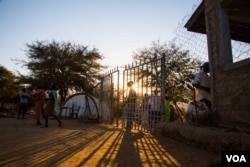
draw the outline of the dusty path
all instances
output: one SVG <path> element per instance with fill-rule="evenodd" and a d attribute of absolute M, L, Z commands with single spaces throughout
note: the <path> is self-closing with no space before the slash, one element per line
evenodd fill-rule
<path fill-rule="evenodd" d="M 165 137 L 162 137 L 158 134 L 143 133 L 136 131 L 128 132 L 108 125 L 88 123 L 80 123 L 75 120 L 63 120 L 63 126 L 58 129 L 56 120 L 49 120 L 49 128 L 41 128 L 35 125 L 32 117 L 22 120 L 18 120 L 14 118 L 0 118 L 0 166 L 35 167 L 39 166 L 44 167 L 58 166 L 65 167 L 95 166 L 102 167 L 110 166 L 125 167 L 131 166 L 136 167 L 146 166 L 153 167 L 159 166 L 188 167 L 205 167 L 210 165 L 219 155 L 181 143 Z"/>

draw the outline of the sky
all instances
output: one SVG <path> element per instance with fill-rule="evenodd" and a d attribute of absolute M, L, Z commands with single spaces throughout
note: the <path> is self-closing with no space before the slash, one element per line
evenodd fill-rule
<path fill-rule="evenodd" d="M 104 58 L 101 64 L 113 67 L 122 66 L 131 63 L 133 54 L 140 49 L 150 46 L 153 41 L 168 42 L 174 38 L 174 30 L 184 17 L 192 12 L 193 5 L 197 4 L 200 0 L 0 0 L 0 64 L 14 73 L 18 71 L 23 74 L 27 73 L 27 69 L 20 65 L 16 65 L 15 59 L 27 60 L 25 50 L 27 49 L 26 45 L 36 41 L 50 41 L 55 40 L 59 42 L 69 42 L 98 49 L 101 54 Z"/>

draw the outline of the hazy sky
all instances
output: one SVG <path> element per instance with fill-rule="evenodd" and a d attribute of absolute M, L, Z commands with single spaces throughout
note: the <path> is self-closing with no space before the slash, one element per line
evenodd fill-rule
<path fill-rule="evenodd" d="M 174 37 L 174 30 L 184 17 L 192 12 L 192 7 L 200 0 L 0 0 L 0 55 L 1 59 L 0 64 L 4 66 L 9 70 L 13 72 L 19 71 L 23 73 L 25 70 L 19 65 L 18 67 L 12 59 L 26 59 L 24 50 L 28 48 L 24 45 L 39 40 L 53 41 L 52 40 L 68 42 L 97 48 L 105 58 L 103 64 L 114 67 L 129 64 L 132 58 L 132 54 L 139 49 L 150 46 L 153 41 L 159 40 L 163 42 L 171 41 Z"/>

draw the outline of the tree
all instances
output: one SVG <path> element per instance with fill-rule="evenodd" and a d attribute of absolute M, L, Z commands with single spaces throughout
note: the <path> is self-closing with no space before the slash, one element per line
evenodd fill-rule
<path fill-rule="evenodd" d="M 53 40 L 52 42 L 44 41 L 36 41 L 30 44 L 26 44 L 27 50 L 25 50 L 27 57 L 27 61 L 22 60 L 21 63 L 28 68 L 32 72 L 27 79 L 35 86 L 41 84 L 48 87 L 51 84 L 55 84 L 60 91 L 61 101 L 65 100 L 67 93 L 69 88 L 79 91 L 89 91 L 99 80 L 99 72 L 104 68 L 99 62 L 103 58 L 100 54 L 96 48 L 89 50 L 88 47 L 73 44 L 69 42 L 68 43 L 62 42 L 60 43 Z"/>
<path fill-rule="evenodd" d="M 17 83 L 15 81 L 15 77 L 13 73 L 12 73 L 4 67 L 2 66 L 0 66 L 0 97 L 1 107 L 3 108 L 5 103 L 8 102 L 9 102 L 14 99 L 14 98 L 18 96 L 19 92 L 19 87 Z"/>
<path fill-rule="evenodd" d="M 166 56 L 166 81 L 165 79 L 166 85 L 166 94 L 170 99 L 170 100 L 176 104 L 178 102 L 187 102 L 194 99 L 192 87 L 193 88 L 191 83 L 194 77 L 195 72 L 201 63 L 198 60 L 194 59 L 190 56 L 188 51 L 183 51 L 179 48 L 173 43 L 167 44 L 159 44 L 159 40 L 158 42 L 153 42 L 151 47 L 142 49 L 135 53 L 133 57 L 134 60 L 147 60 L 149 61 L 165 54 Z M 152 69 L 152 71 L 148 71 L 141 75 L 150 75 L 153 81 L 150 86 L 156 87 L 160 87 L 160 81 L 159 79 L 161 74 L 160 67 L 153 63 L 151 63 L 151 68 L 145 70 Z"/>

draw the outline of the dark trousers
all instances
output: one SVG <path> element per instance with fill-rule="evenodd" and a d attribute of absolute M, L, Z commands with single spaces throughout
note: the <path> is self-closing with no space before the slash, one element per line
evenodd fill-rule
<path fill-rule="evenodd" d="M 21 103 L 19 106 L 18 115 L 18 119 L 20 119 L 20 116 L 22 112 L 22 119 L 24 119 L 24 117 L 27 111 L 28 106 L 29 105 L 25 103 Z"/>
<path fill-rule="evenodd" d="M 58 117 L 54 115 L 52 116 L 53 118 L 54 119 L 58 121 L 58 127 L 61 127 L 62 123 Z M 49 116 L 44 116 L 45 122 L 45 127 L 48 127 L 48 122 Z"/>

